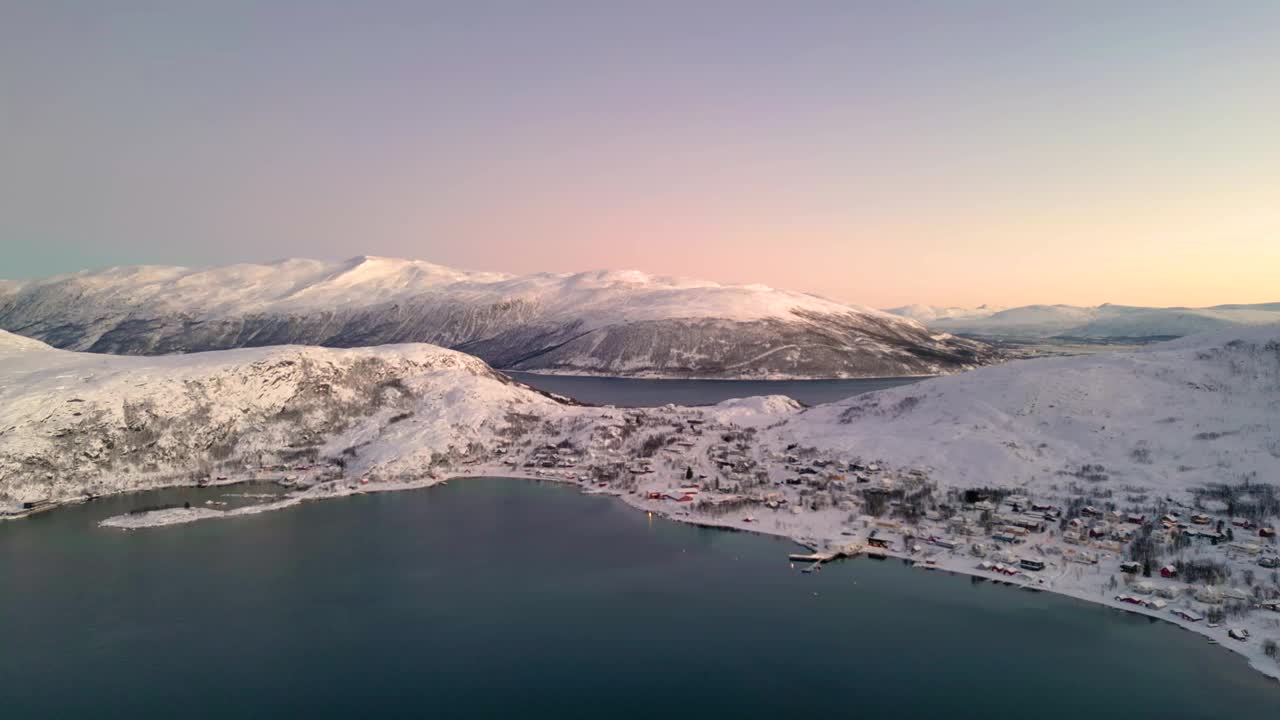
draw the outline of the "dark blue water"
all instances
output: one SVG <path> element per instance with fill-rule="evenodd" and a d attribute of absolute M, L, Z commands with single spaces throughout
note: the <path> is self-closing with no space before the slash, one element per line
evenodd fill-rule
<path fill-rule="evenodd" d="M 96 528 L 95 520 L 151 500 L 151 496 L 108 499 L 0 526 L 0 716 L 9 719 L 82 717 L 508 717 L 531 718 L 600 717 L 1119 718 L 1274 718 L 1280 706 L 1280 687 L 1248 668 L 1242 659 L 1172 626 L 1047 594 L 1031 593 L 871 560 L 850 561 L 807 576 L 787 568 L 788 541 L 653 520 L 611 498 L 580 495 L 574 488 L 520 481 L 487 479 L 451 482 L 447 487 L 319 502 L 275 513 L 130 533 Z"/>
<path fill-rule="evenodd" d="M 511 376 L 533 387 L 567 396 L 585 403 L 601 405 L 610 404 L 622 407 L 654 407 L 667 404 L 690 405 L 710 405 L 730 399 L 766 395 L 786 395 L 809 406 L 840 400 L 861 393 L 912 383 L 924 379 L 912 377 L 832 380 L 664 380 L 549 375 L 521 372 L 506 372 Z"/>

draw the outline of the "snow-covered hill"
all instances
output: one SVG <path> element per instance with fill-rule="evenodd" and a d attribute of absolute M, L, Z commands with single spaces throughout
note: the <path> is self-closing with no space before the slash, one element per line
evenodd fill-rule
<path fill-rule="evenodd" d="M 375 438 L 388 435 L 400 466 L 425 474 L 440 457 L 465 456 L 474 443 L 491 443 L 513 412 L 552 415 L 561 403 L 510 381 L 474 357 L 424 344 L 342 350 L 300 347 L 265 348 L 158 357 L 127 357 L 68 352 L 0 331 L 0 495 L 21 499 L 61 499 L 207 479 L 222 466 L 314 462 L 319 458 L 343 458 L 353 474 L 379 461 L 379 454 L 359 452 Z"/>
<path fill-rule="evenodd" d="M 60 348 L 124 354 L 158 354 L 286 344 L 350 347 L 422 341 L 475 354 L 499 368 L 587 374 L 700 377 L 855 377 L 936 374 L 982 365 L 992 359 L 992 350 L 981 344 L 926 330 L 922 325 L 889 313 L 757 285 L 728 286 L 701 280 L 652 276 L 634 271 L 514 276 L 459 271 L 419 261 L 361 257 L 338 263 L 293 259 L 267 265 L 236 265 L 205 270 L 142 266 L 78 273 L 11 285 L 0 293 L 0 328 L 40 339 Z"/>
<path fill-rule="evenodd" d="M 1224 329 L 1280 322 L 1280 303 L 1250 305 L 1225 305 L 1206 308 L 1149 308 L 1106 304 L 1094 307 L 1059 305 L 1033 305 L 1000 310 L 981 308 L 970 310 L 924 306 L 906 306 L 887 311 L 912 318 L 935 330 L 982 337 L 1017 339 L 1040 339 L 1054 337 L 1098 340 L 1165 339 Z"/>
<path fill-rule="evenodd" d="M 1025 486 L 1041 491 L 1076 483 L 1109 490 L 1179 494 L 1196 485 L 1246 480 L 1280 483 L 1280 324 L 1219 332 L 1151 345 L 1135 352 L 1018 361 L 855 397 L 802 412 L 777 429 L 776 444 L 798 443 L 842 455 L 882 459 L 895 467 L 928 469 L 929 476 L 944 486 Z"/>

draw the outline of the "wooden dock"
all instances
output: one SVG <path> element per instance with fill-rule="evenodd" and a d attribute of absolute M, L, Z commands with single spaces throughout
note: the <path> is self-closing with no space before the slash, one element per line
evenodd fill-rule
<path fill-rule="evenodd" d="M 863 545 L 856 543 L 850 543 L 835 550 L 826 552 L 800 553 L 789 554 L 788 558 L 792 562 L 810 563 L 802 569 L 802 573 L 810 573 L 816 571 L 824 564 L 839 559 L 854 557 L 867 551 Z"/>

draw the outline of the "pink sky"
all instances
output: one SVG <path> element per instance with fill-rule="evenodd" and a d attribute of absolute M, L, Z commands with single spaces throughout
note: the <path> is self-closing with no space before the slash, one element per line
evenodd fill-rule
<path fill-rule="evenodd" d="M 141 263 L 205 265 L 300 256 L 338 258 L 367 254 L 419 258 L 459 267 L 520 272 L 631 268 L 732 282 L 761 282 L 875 306 L 1057 303 L 1183 305 L 1280 301 L 1280 4 L 1272 2 L 1187 3 L 929 3 L 815 2 L 798 9 L 775 3 L 609 3 L 556 0 L 539 7 L 497 0 L 454 5 L 125 2 L 7 4 L 0 16 L 0 277 L 30 277 L 104 265 Z"/>

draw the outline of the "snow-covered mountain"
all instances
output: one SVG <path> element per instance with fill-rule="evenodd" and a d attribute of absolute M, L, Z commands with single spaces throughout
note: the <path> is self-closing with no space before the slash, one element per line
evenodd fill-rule
<path fill-rule="evenodd" d="M 124 357 L 57 350 L 37 341 L 0 331 L 0 495 L 21 499 L 70 498 L 87 492 L 99 494 L 206 479 L 223 464 L 310 463 L 319 458 L 348 458 L 353 470 L 378 460 L 376 453 L 359 453 L 373 437 L 390 434 L 400 465 L 426 473 L 436 459 L 454 454 L 465 456 L 471 443 L 491 441 L 513 413 L 553 413 L 562 403 L 511 381 L 472 356 L 423 344 L 340 350 L 306 347 L 278 347 L 155 357 Z"/>
<path fill-rule="evenodd" d="M 776 445 L 797 443 L 840 455 L 882 459 L 895 467 L 925 468 L 942 486 L 1024 486 L 1042 492 L 1074 482 L 1108 491 L 1178 493 L 1207 483 L 1280 482 L 1280 323 L 1200 335 L 1147 346 L 1137 351 L 1018 361 L 859 396 L 799 413 L 774 431 Z"/>
<path fill-rule="evenodd" d="M 1222 329 L 1280 322 L 1280 303 L 1249 305 L 1224 305 L 1206 308 L 1160 308 L 1125 306 L 1108 304 L 1092 307 L 1061 305 L 1033 305 L 1000 310 L 983 307 L 970 310 L 915 305 L 891 309 L 889 312 L 914 319 L 935 330 L 982 337 L 1014 339 L 1039 339 L 1055 337 L 1096 340 L 1141 339 L 1167 339 Z"/>
<path fill-rule="evenodd" d="M 652 276 L 635 271 L 515 276 L 460 271 L 419 261 L 360 257 L 338 263 L 293 259 L 267 265 L 235 265 L 204 270 L 142 266 L 76 273 L 0 287 L 0 328 L 43 340 L 60 348 L 124 354 L 160 354 L 287 344 L 349 347 L 423 341 L 472 353 L 498 368 L 586 374 L 703 377 L 856 377 L 935 374 L 982 365 L 993 358 L 986 345 L 927 330 L 917 322 L 870 308 L 846 305 L 810 295 L 755 285 L 725 285 L 699 280 Z"/>
<path fill-rule="evenodd" d="M 968 308 L 952 306 L 935 306 L 920 304 L 913 304 L 887 309 L 886 312 L 915 320 L 927 326 L 942 320 L 955 320 L 986 317 L 1000 311 L 1004 308 L 984 304 L 975 308 Z"/>

